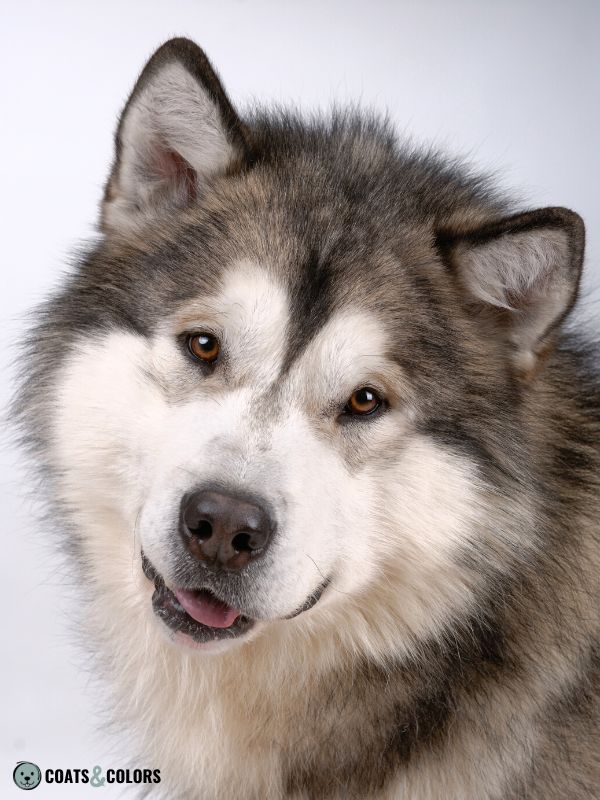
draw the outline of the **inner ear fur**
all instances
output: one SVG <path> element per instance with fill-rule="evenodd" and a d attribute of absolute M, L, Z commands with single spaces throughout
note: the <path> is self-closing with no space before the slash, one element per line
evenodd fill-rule
<path fill-rule="evenodd" d="M 115 155 L 102 206 L 101 227 L 106 232 L 126 230 L 146 224 L 156 217 L 193 203 L 206 189 L 211 179 L 218 175 L 229 174 L 247 166 L 253 160 L 249 131 L 235 111 L 220 80 L 202 49 L 189 39 L 175 38 L 162 45 L 146 64 L 122 112 L 115 137 Z"/>
<path fill-rule="evenodd" d="M 482 312 L 482 319 L 496 319 L 497 326 L 505 331 L 512 350 L 512 362 L 522 378 L 535 374 L 542 356 L 551 350 L 554 333 L 573 307 L 578 295 L 583 262 L 585 233 L 582 217 L 567 208 L 549 207 L 500 218 L 471 229 L 456 231 L 441 228 L 437 234 L 437 244 L 444 261 L 455 277 L 460 288 L 473 308 Z"/>

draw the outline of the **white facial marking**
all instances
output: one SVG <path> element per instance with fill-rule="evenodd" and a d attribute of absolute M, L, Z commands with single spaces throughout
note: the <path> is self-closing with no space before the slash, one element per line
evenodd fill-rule
<path fill-rule="evenodd" d="M 403 377 L 399 369 L 386 357 L 387 343 L 386 335 L 382 325 L 372 314 L 353 309 L 343 309 L 332 317 L 314 337 L 300 357 L 293 365 L 290 375 L 290 394 L 303 397 L 308 408 L 314 403 L 319 409 L 333 399 L 345 402 L 352 391 L 365 385 L 370 385 L 386 393 Z"/>
<path fill-rule="evenodd" d="M 286 292 L 266 271 L 250 261 L 243 261 L 225 273 L 222 279 L 220 292 L 215 296 L 188 303 L 161 328 L 161 332 L 169 336 L 182 330 L 207 329 L 222 337 L 224 349 L 228 359 L 232 363 L 233 383 L 238 384 L 245 381 L 267 385 L 276 380 L 280 372 L 285 351 L 289 312 Z M 157 347 L 162 346 L 157 339 Z"/>

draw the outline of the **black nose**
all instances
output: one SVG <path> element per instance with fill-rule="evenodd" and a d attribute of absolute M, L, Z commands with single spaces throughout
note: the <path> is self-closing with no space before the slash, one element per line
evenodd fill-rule
<path fill-rule="evenodd" d="M 218 568 L 225 568 L 231 570 L 239 570 L 252 559 L 262 555 L 267 548 L 273 529 L 273 524 L 268 512 L 254 500 L 223 491 L 203 489 L 184 496 L 181 506 L 180 524 L 183 537 L 189 552 L 197 559 Z"/>

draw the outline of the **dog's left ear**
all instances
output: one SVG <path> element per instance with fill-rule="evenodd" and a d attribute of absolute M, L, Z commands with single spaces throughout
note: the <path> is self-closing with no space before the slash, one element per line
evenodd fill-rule
<path fill-rule="evenodd" d="M 106 187 L 100 225 L 105 232 L 124 231 L 144 225 L 169 212 L 188 205 L 204 192 L 213 177 L 242 168 L 250 157 L 249 133 L 234 110 L 220 81 L 203 51 L 190 40 L 179 38 L 169 41 L 157 50 L 143 70 L 123 111 L 115 137 L 115 161 Z"/>
<path fill-rule="evenodd" d="M 513 363 L 521 378 L 534 374 L 541 355 L 550 349 L 552 335 L 574 305 L 577 296 L 582 268 L 584 248 L 584 224 L 579 215 L 565 208 L 547 208 L 510 216 L 472 230 L 457 232 L 442 231 L 438 233 L 438 244 L 447 263 L 454 272 L 474 311 L 485 311 L 481 317 L 495 319 L 495 327 L 504 330 L 513 348 Z"/>

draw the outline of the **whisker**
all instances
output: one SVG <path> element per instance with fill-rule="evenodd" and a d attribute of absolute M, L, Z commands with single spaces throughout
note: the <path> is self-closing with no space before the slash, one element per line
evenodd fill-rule
<path fill-rule="evenodd" d="M 339 593 L 347 596 L 351 596 L 351 593 L 343 591 L 335 587 L 332 583 L 330 579 L 325 576 L 320 568 L 316 562 L 311 556 L 306 553 L 303 554 L 312 562 L 319 573 L 323 579 L 323 581 L 329 581 L 328 587 Z"/>

